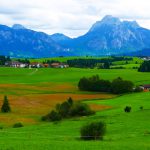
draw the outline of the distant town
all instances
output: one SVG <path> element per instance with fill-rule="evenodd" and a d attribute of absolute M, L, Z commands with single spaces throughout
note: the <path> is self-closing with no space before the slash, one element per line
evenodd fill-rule
<path fill-rule="evenodd" d="M 5 65 L 7 67 L 22 68 L 67 68 L 70 66 L 64 63 L 56 62 L 48 64 L 49 63 L 41 63 L 37 62 L 25 63 L 17 61 L 9 61 L 11 62 L 6 62 Z"/>

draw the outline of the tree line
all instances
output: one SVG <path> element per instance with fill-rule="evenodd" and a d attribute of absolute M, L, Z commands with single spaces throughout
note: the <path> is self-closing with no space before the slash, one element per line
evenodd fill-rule
<path fill-rule="evenodd" d="M 112 66 L 112 62 L 121 61 L 129 61 L 133 60 L 133 58 L 123 57 L 114 57 L 116 56 L 108 58 L 94 59 L 96 58 L 88 59 L 77 59 L 67 60 L 67 64 L 71 67 L 86 68 L 92 68 L 97 67 L 103 69 L 109 69 L 110 67 L 111 64 Z"/>
<path fill-rule="evenodd" d="M 0 56 L 0 64 L 1 66 L 6 65 L 4 64 L 8 61 L 11 61 L 10 57 L 8 56 L 9 57 L 5 56 Z"/>
<path fill-rule="evenodd" d="M 4 66 L 6 62 L 12 62 L 12 59 L 8 56 L 0 56 L 0 66 Z M 30 64 L 30 60 L 28 59 L 17 59 L 15 60 L 21 63 Z"/>
<path fill-rule="evenodd" d="M 119 77 L 113 80 L 112 82 L 108 80 L 100 79 L 101 78 L 97 75 L 94 75 L 94 76 L 87 78 L 85 77 L 81 78 L 78 84 L 78 86 L 79 90 L 84 91 L 102 92 L 109 92 L 115 94 L 119 94 L 128 93 L 133 91 L 134 86 L 133 82 L 127 80 L 123 80 L 123 79 Z"/>

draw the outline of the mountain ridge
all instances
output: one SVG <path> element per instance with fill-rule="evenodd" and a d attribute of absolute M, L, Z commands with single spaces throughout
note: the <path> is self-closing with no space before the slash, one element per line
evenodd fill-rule
<path fill-rule="evenodd" d="M 0 55 L 7 55 L 13 57 L 44 57 L 67 56 L 78 56 L 87 55 L 102 56 L 115 55 L 134 52 L 139 51 L 146 48 L 150 48 L 150 30 L 143 28 L 135 21 L 122 21 L 118 18 L 110 15 L 106 15 L 101 21 L 97 21 L 89 30 L 86 34 L 83 35 L 76 38 L 71 38 L 61 33 L 58 33 L 51 35 L 42 32 L 38 32 L 27 28 L 19 24 L 16 24 L 10 27 L 4 25 L 0 25 Z"/>

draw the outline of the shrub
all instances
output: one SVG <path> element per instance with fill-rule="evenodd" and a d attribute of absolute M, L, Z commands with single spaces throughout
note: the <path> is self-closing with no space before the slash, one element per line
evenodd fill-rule
<path fill-rule="evenodd" d="M 15 123 L 13 126 L 13 128 L 18 128 L 23 127 L 23 124 L 19 122 L 20 123 Z"/>
<path fill-rule="evenodd" d="M 103 140 L 103 136 L 105 135 L 106 131 L 106 127 L 105 123 L 101 122 L 95 122 L 91 123 L 82 127 L 80 131 L 81 137 L 81 139 L 86 140 Z"/>
<path fill-rule="evenodd" d="M 87 104 L 79 102 L 75 103 L 75 104 L 72 108 L 70 112 L 70 115 L 73 116 L 88 116 L 94 114 L 95 112 L 91 110 L 89 106 Z"/>
<path fill-rule="evenodd" d="M 141 105 L 140 110 L 143 110 L 145 108 L 142 106 Z"/>
<path fill-rule="evenodd" d="M 11 110 L 8 99 L 7 100 L 7 96 L 4 96 L 3 106 L 2 104 L 1 110 L 3 113 L 7 113 L 11 111 Z"/>
<path fill-rule="evenodd" d="M 124 111 L 128 113 L 132 111 L 130 110 L 133 109 L 129 106 L 126 106 L 124 109 Z"/>
<path fill-rule="evenodd" d="M 53 110 L 48 114 L 46 115 L 41 118 L 43 122 L 44 121 L 60 121 L 61 119 L 61 117 L 59 113 Z"/>
<path fill-rule="evenodd" d="M 57 104 L 55 107 L 55 110 L 52 111 L 48 114 L 44 116 L 42 116 L 41 120 L 44 121 L 59 121 L 64 118 L 68 118 L 78 116 L 86 116 L 94 114 L 95 112 L 91 110 L 89 106 L 86 104 L 79 102 L 74 103 L 72 99 L 73 98 L 69 98 L 69 99 L 61 104 Z"/>

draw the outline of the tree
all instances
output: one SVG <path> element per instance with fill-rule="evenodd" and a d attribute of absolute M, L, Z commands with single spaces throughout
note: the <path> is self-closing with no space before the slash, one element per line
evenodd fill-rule
<path fill-rule="evenodd" d="M 55 110 L 53 110 L 49 113 L 46 115 L 42 116 L 42 121 L 60 121 L 61 119 L 73 117 L 80 116 L 86 116 L 93 115 L 95 112 L 91 110 L 91 109 L 87 104 L 79 102 L 74 102 L 71 97 L 68 100 L 60 104 L 58 104 L 55 106 Z"/>
<path fill-rule="evenodd" d="M 130 110 L 133 109 L 129 106 L 126 106 L 124 109 L 124 111 L 128 113 L 132 111 Z"/>
<path fill-rule="evenodd" d="M 75 117 L 76 116 L 86 116 L 93 115 L 95 112 L 90 109 L 92 108 L 88 107 L 90 106 L 84 103 L 78 102 L 76 102 L 73 106 L 70 111 L 70 115 Z"/>
<path fill-rule="evenodd" d="M 73 100 L 70 96 L 69 99 L 67 101 L 70 106 L 70 108 L 73 104 Z"/>
<path fill-rule="evenodd" d="M 3 113 L 7 113 L 11 111 L 11 110 L 8 99 L 7 100 L 7 96 L 4 96 L 3 106 L 2 104 L 1 110 Z"/>
<path fill-rule="evenodd" d="M 111 86 L 112 93 L 117 94 L 121 94 L 131 92 L 133 91 L 133 87 L 134 85 L 131 81 L 123 80 L 123 79 L 119 77 L 119 78 L 113 80 Z"/>
<path fill-rule="evenodd" d="M 87 90 L 88 92 L 90 85 L 90 83 L 88 79 L 84 77 L 82 78 L 81 78 L 78 84 L 78 87 L 81 91 L 84 90 L 82 91 Z"/>
<path fill-rule="evenodd" d="M 103 122 L 93 122 L 89 124 L 82 127 L 80 131 L 81 135 L 81 139 L 86 140 L 103 140 L 103 136 L 105 135 L 106 131 L 106 124 Z"/>
<path fill-rule="evenodd" d="M 110 63 L 109 62 L 105 62 L 103 66 L 105 70 L 106 69 L 110 69 Z"/>
<path fill-rule="evenodd" d="M 54 110 L 53 109 L 50 113 L 44 116 L 42 116 L 42 121 L 50 121 L 54 122 L 55 121 L 60 121 L 62 119 L 59 113 Z"/>
<path fill-rule="evenodd" d="M 137 70 L 140 72 L 150 72 L 150 61 L 144 61 L 141 65 L 139 69 Z"/>

